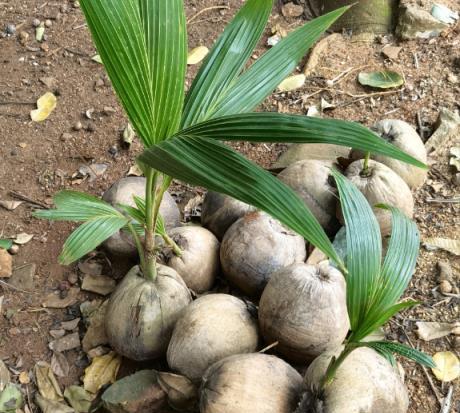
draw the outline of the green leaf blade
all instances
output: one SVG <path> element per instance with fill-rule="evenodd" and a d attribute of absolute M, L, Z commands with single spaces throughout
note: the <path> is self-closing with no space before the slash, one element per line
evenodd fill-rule
<path fill-rule="evenodd" d="M 349 6 L 336 10 L 313 20 L 296 30 L 263 55 L 247 70 L 240 76 L 231 89 L 216 107 L 213 117 L 252 111 L 269 96 L 284 79 L 293 71 L 309 49 L 331 25 L 337 19 L 348 10 Z"/>
<path fill-rule="evenodd" d="M 361 150 L 367 152 L 377 153 L 391 157 L 422 168 L 427 168 L 424 164 L 393 145 L 383 140 L 373 132 L 358 123 L 332 119 L 323 119 L 305 116 L 274 113 L 247 113 L 224 116 L 212 119 L 182 130 L 177 134 L 184 136 L 196 136 L 213 139 L 226 140 L 238 140 L 256 142 L 320 143 L 336 144 Z"/>
<path fill-rule="evenodd" d="M 244 5 L 221 35 L 208 55 L 194 80 L 186 98 L 182 126 L 186 127 L 207 119 L 211 117 L 215 111 L 215 107 L 226 95 L 230 86 L 234 83 L 254 49 L 263 32 L 272 8 L 273 0 L 247 0 Z"/>
<path fill-rule="evenodd" d="M 377 282 L 380 271 L 381 252 L 382 250 L 380 230 L 373 211 L 361 192 L 355 186 L 336 170 L 332 171 L 338 189 L 346 228 L 347 254 L 346 266 L 349 272 L 347 279 L 347 304 L 353 336 L 359 331 L 366 317 L 376 291 Z"/>
<path fill-rule="evenodd" d="M 7 250 L 11 248 L 13 244 L 14 243 L 10 240 L 4 239 L 0 239 L 0 248 L 3 249 Z"/>
<path fill-rule="evenodd" d="M 127 224 L 127 219 L 120 217 L 107 216 L 93 219 L 84 223 L 75 230 L 68 238 L 65 243 L 61 254 L 59 257 L 59 262 L 64 265 L 68 265 L 76 261 L 99 246 L 103 242 L 118 231 Z"/>
<path fill-rule="evenodd" d="M 140 157 L 141 161 L 166 174 L 193 185 L 203 186 L 210 190 L 224 193 L 242 201 L 251 204 L 268 213 L 315 245 L 338 264 L 340 268 L 344 270 L 343 264 L 338 256 L 324 231 L 316 219 L 298 196 L 292 190 L 263 169 L 250 162 L 230 148 L 215 140 L 202 139 L 194 137 L 176 137 L 153 147 L 143 153 Z"/>

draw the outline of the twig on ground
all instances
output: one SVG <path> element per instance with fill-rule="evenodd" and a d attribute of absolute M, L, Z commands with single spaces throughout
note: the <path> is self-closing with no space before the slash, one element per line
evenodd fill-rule
<path fill-rule="evenodd" d="M 449 413 L 451 408 L 452 397 L 453 395 L 454 385 L 450 385 L 448 392 L 442 404 L 442 406 L 440 412 L 441 413 Z"/>
<path fill-rule="evenodd" d="M 210 10 L 219 9 L 228 9 L 231 7 L 227 6 L 212 6 L 203 9 L 187 20 L 187 24 L 189 24 L 202 14 Z"/>
<path fill-rule="evenodd" d="M 34 105 L 37 103 L 35 102 L 17 101 L 0 101 L 0 105 Z"/>
<path fill-rule="evenodd" d="M 51 208 L 47 205 L 38 201 L 32 199 L 28 197 L 27 196 L 15 191 L 10 191 L 9 194 L 13 197 L 20 200 L 40 207 L 44 209 L 48 209 Z"/>
<path fill-rule="evenodd" d="M 414 61 L 414 65 L 416 69 L 419 69 L 419 64 L 418 57 L 416 52 L 413 53 Z"/>
<path fill-rule="evenodd" d="M 422 122 L 421 114 L 420 111 L 417 111 L 416 115 L 417 123 L 419 131 L 419 134 L 423 142 L 424 138 L 424 130 Z"/>
<path fill-rule="evenodd" d="M 273 348 L 274 347 L 275 347 L 280 343 L 277 341 L 271 344 L 259 351 L 259 353 L 264 353 Z"/>
<path fill-rule="evenodd" d="M 28 294 L 32 294 L 32 292 L 21 289 L 10 284 L 2 280 L 0 280 L 0 285 L 1 285 L 7 288 L 10 288 L 17 291 Z"/>
<path fill-rule="evenodd" d="M 431 203 L 460 203 L 460 197 L 456 197 L 447 199 L 439 198 L 426 198 L 426 202 Z"/>

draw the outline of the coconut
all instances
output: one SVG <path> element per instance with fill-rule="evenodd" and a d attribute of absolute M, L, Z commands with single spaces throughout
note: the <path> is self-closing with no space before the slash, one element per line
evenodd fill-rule
<path fill-rule="evenodd" d="M 362 192 L 373 209 L 380 226 L 382 237 L 391 234 L 391 212 L 374 206 L 378 204 L 387 204 L 400 209 L 407 217 L 412 218 L 414 211 L 414 202 L 412 194 L 408 186 L 403 179 L 390 168 L 376 161 L 369 160 L 368 169 L 368 173 L 364 175 L 363 170 L 364 160 L 359 160 L 350 164 L 345 172 L 345 176 Z M 343 222 L 340 211 L 339 212 L 339 219 Z"/>
<path fill-rule="evenodd" d="M 299 400 L 303 387 L 302 379 L 298 372 L 284 361 L 274 356 L 255 353 L 251 354 L 231 356 L 214 364 L 206 371 L 201 388 L 200 407 L 200 413 L 291 413 L 295 408 Z"/>
<path fill-rule="evenodd" d="M 278 342 L 276 350 L 289 360 L 296 362 L 303 362 L 310 361 L 325 351 L 336 348 L 342 344 L 349 330 L 349 322 L 346 304 L 346 285 L 343 275 L 326 261 L 316 266 L 299 263 L 283 268 L 273 274 L 262 295 L 259 305 L 259 322 L 262 334 L 267 343 Z"/>
<path fill-rule="evenodd" d="M 146 179 L 143 177 L 128 177 L 121 179 L 111 186 L 103 195 L 103 199 L 114 206 L 118 204 L 122 204 L 135 207 L 134 196 L 145 198 L 145 193 Z M 106 250 L 113 255 L 133 258 L 137 256 L 137 249 L 134 241 L 131 235 L 125 231 L 121 230 L 105 241 L 103 245 Z M 169 229 L 180 225 L 180 212 L 172 196 L 167 192 L 165 192 L 160 208 L 160 213 L 164 219 L 166 228 Z"/>
<path fill-rule="evenodd" d="M 164 355 L 166 351 L 175 323 L 180 317 L 184 309 L 191 301 L 191 295 L 184 282 L 174 269 L 161 265 L 157 265 L 157 278 L 153 281 L 143 278 L 138 267 L 134 267 L 124 278 L 110 297 L 106 313 L 105 328 L 109 342 L 116 352 L 132 360 L 144 360 L 153 359 Z"/>
<path fill-rule="evenodd" d="M 414 128 L 409 124 L 400 120 L 387 119 L 377 122 L 372 128 L 381 138 L 391 143 L 416 159 L 426 164 L 427 162 L 427 151 L 422 140 Z M 401 177 L 408 185 L 412 189 L 417 189 L 423 185 L 427 176 L 427 171 L 412 165 L 381 155 L 372 153 L 371 158 L 389 167 Z M 350 155 L 353 159 L 363 159 L 364 153 L 353 149 Z"/>
<path fill-rule="evenodd" d="M 397 370 L 383 357 L 370 348 L 361 347 L 355 350 L 347 357 L 337 370 L 334 380 L 326 387 L 320 397 L 319 384 L 327 369 L 333 355 L 337 356 L 339 352 L 331 353 L 326 353 L 315 359 L 306 372 L 305 380 L 307 388 L 313 392 L 307 405 L 310 404 L 309 409 L 298 409 L 295 413 L 380 413 L 384 412 L 399 413 L 407 413 L 409 401 L 407 390 Z"/>
<path fill-rule="evenodd" d="M 297 193 L 328 233 L 334 233 L 338 228 L 338 223 L 336 217 L 336 213 L 337 197 L 335 188 L 331 186 L 330 174 L 334 162 L 325 160 L 304 160 L 292 164 L 282 171 L 278 176 L 278 178 L 293 189 Z"/>
<path fill-rule="evenodd" d="M 261 293 L 273 272 L 291 264 L 304 261 L 306 257 L 306 246 L 303 238 L 282 226 L 279 222 L 263 212 L 256 211 L 246 215 L 234 223 L 226 233 L 221 246 L 220 255 L 223 272 L 228 279 L 248 295 L 256 295 Z"/>
<path fill-rule="evenodd" d="M 204 227 L 209 229 L 220 241 L 229 227 L 236 221 L 247 213 L 255 210 L 255 207 L 244 203 L 229 196 L 222 194 L 210 191 L 206 195 L 203 201 L 201 215 L 201 222 Z"/>
<path fill-rule="evenodd" d="M 220 268 L 220 263 L 219 254 L 220 244 L 216 237 L 207 229 L 197 226 L 185 226 L 172 229 L 168 234 L 182 250 L 181 256 L 175 255 L 171 249 L 165 248 L 162 253 L 165 258 L 165 263 L 176 270 L 190 289 L 197 293 L 202 293 L 210 289 Z"/>
<path fill-rule="evenodd" d="M 176 324 L 167 352 L 167 360 L 170 368 L 181 373 L 192 380 L 200 379 L 210 365 L 226 357 L 237 354 L 250 353 L 257 349 L 258 341 L 258 329 L 256 319 L 245 302 L 233 296 L 224 294 L 210 294 L 199 298 L 190 305 Z"/>

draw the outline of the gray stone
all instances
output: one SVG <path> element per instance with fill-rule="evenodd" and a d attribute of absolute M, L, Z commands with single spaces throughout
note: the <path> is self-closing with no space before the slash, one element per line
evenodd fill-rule
<path fill-rule="evenodd" d="M 120 179 L 105 192 L 103 199 L 115 206 L 118 204 L 123 204 L 135 207 L 134 196 L 145 198 L 145 191 L 146 179 L 143 177 L 129 177 Z M 137 257 L 137 250 L 134 241 L 129 233 L 124 231 L 120 231 L 108 239 L 103 245 L 108 252 L 116 256 L 122 256 L 132 258 Z M 171 195 L 167 191 L 164 195 L 160 208 L 160 213 L 164 219 L 166 228 L 169 229 L 180 225 L 180 211 Z"/>
<path fill-rule="evenodd" d="M 444 30 L 450 26 L 436 19 L 428 12 L 414 5 L 405 5 L 401 7 L 398 24 L 396 31 L 397 35 L 404 40 L 417 39 L 417 38 L 426 39 L 436 37 Z"/>

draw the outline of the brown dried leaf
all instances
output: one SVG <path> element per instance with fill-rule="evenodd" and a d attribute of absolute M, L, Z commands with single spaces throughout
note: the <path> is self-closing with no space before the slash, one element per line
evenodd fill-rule
<path fill-rule="evenodd" d="M 448 382 L 452 381 L 456 379 L 460 376 L 460 362 L 456 355 L 449 351 L 444 352 L 439 352 L 433 355 L 433 360 L 437 367 L 432 369 L 433 373 L 437 379 L 444 382 Z"/>
<path fill-rule="evenodd" d="M 53 293 L 49 294 L 45 299 L 42 306 L 46 308 L 52 308 L 59 309 L 66 308 L 76 303 L 79 292 L 80 294 L 80 289 L 76 287 L 70 288 L 66 297 L 62 299 L 57 295 Z"/>
<path fill-rule="evenodd" d="M 180 410 L 188 410 L 193 408 L 198 403 L 198 389 L 187 377 L 171 373 L 163 372 L 159 372 L 158 377 L 158 383 L 167 394 L 170 405 L 175 409 Z"/>
<path fill-rule="evenodd" d="M 52 92 L 47 92 L 37 100 L 37 109 L 30 112 L 31 119 L 36 122 L 41 122 L 48 118 L 52 111 L 56 108 L 57 102 L 56 96 Z"/>
<path fill-rule="evenodd" d="M 51 359 L 51 368 L 54 373 L 55 374 L 60 377 L 64 377 L 68 376 L 70 369 L 70 367 L 65 355 L 60 352 L 53 352 L 53 355 Z"/>
<path fill-rule="evenodd" d="M 16 201 L 0 200 L 0 206 L 10 211 L 13 211 L 23 203 L 22 201 Z"/>
<path fill-rule="evenodd" d="M 65 404 L 60 402 L 47 399 L 37 394 L 35 399 L 36 403 L 41 409 L 42 413 L 75 413 L 74 409 Z"/>
<path fill-rule="evenodd" d="M 114 352 L 110 352 L 109 354 L 94 358 L 89 366 L 85 370 L 85 375 L 83 381 L 84 389 L 94 394 L 98 392 L 101 388 L 107 384 L 115 382 L 118 371 L 120 367 L 122 358 Z"/>
<path fill-rule="evenodd" d="M 38 362 L 35 366 L 34 371 L 35 373 L 36 383 L 41 396 L 48 400 L 55 401 L 59 401 L 63 400 L 63 395 L 58 383 L 49 364 L 45 362 Z"/>
<path fill-rule="evenodd" d="M 416 322 L 417 329 L 416 332 L 419 337 L 423 340 L 428 341 L 443 337 L 448 335 L 453 334 L 460 329 L 460 322 L 452 323 L 426 322 Z"/>
<path fill-rule="evenodd" d="M 300 88 L 305 84 L 306 76 L 303 74 L 297 74 L 299 75 L 294 75 L 287 78 L 282 81 L 278 86 L 278 91 L 281 92 L 286 92 L 293 91 Z"/>
<path fill-rule="evenodd" d="M 199 63 L 206 57 L 209 52 L 209 49 L 205 46 L 199 46 L 193 49 L 188 53 L 187 62 L 188 65 L 194 65 Z"/>
<path fill-rule="evenodd" d="M 21 233 L 19 234 L 17 234 L 16 237 L 13 242 L 16 244 L 21 245 L 23 245 L 31 241 L 34 236 L 33 234 Z"/>
<path fill-rule="evenodd" d="M 10 381 L 10 374 L 8 369 L 2 360 L 0 360 L 0 393 Z"/>
<path fill-rule="evenodd" d="M 429 249 L 441 249 L 449 252 L 455 255 L 460 255 L 460 240 L 441 238 L 426 238 L 423 243 Z"/>

